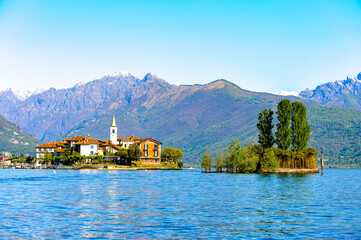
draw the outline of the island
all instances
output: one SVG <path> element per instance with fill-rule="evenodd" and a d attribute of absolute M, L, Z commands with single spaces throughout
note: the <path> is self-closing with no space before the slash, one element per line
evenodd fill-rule
<path fill-rule="evenodd" d="M 15 164 L 8 165 L 15 168 L 34 168 L 81 169 L 103 169 L 134 170 L 144 170 L 148 169 L 159 170 L 177 170 L 182 169 L 183 165 L 182 159 L 184 154 L 180 149 L 171 147 L 165 147 L 162 150 L 162 143 L 152 137 L 146 138 L 140 138 L 133 135 L 126 138 L 118 137 L 118 132 L 114 114 L 112 120 L 110 127 L 110 140 L 98 140 L 94 139 L 89 136 L 77 136 L 64 138 L 60 141 L 49 142 L 36 146 L 36 157 L 14 156 L 13 161 Z"/>
<path fill-rule="evenodd" d="M 277 121 L 275 134 L 273 131 L 273 115 L 274 113 L 272 109 L 265 109 L 259 113 L 257 128 L 259 132 L 258 137 L 258 144 L 240 144 L 239 140 L 234 140 L 232 144 L 224 149 L 220 149 L 216 156 L 215 164 L 212 164 L 213 158 L 211 152 L 207 149 L 202 158 L 202 167 L 205 173 L 220 173 L 224 172 L 229 173 L 317 173 L 320 171 L 316 167 L 318 151 L 313 148 L 307 147 L 310 136 L 311 130 L 307 120 L 307 109 L 300 101 L 292 102 L 287 99 L 282 99 L 277 106 Z M 278 147 L 273 147 L 275 143 Z M 214 165 L 215 170 L 211 170 Z"/>

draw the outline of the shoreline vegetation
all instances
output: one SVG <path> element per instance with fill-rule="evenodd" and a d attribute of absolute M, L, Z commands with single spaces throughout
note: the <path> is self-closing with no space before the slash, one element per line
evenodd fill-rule
<path fill-rule="evenodd" d="M 29 156 L 27 157 L 22 153 L 19 157 L 8 159 L 12 164 L 0 164 L 0 168 L 32 169 L 57 169 L 80 170 L 86 169 L 91 170 L 181 170 L 183 167 L 182 157 L 183 159 L 183 153 L 180 149 L 171 147 L 165 147 L 161 153 L 160 163 L 154 164 L 142 164 L 140 158 L 142 153 L 138 145 L 133 144 L 127 149 L 122 150 L 115 153 L 107 152 L 103 155 L 98 155 L 84 156 L 72 150 L 72 148 L 66 148 L 61 156 L 55 156 L 51 153 L 46 153 L 42 159 L 37 159 Z"/>
<path fill-rule="evenodd" d="M 236 139 L 230 146 L 224 149 L 220 149 L 216 156 L 215 164 L 213 164 L 213 157 L 208 148 L 203 156 L 201 165 L 205 173 L 317 173 L 320 171 L 316 168 L 318 151 L 313 148 L 307 147 L 310 136 L 311 129 L 306 117 L 307 109 L 301 102 L 291 102 L 287 99 L 282 99 L 277 106 L 277 122 L 275 134 L 273 134 L 273 111 L 270 109 L 265 109 L 259 114 L 257 127 L 259 131 L 258 140 L 258 144 L 248 144 L 241 146 L 240 142 Z M 272 147 L 275 143 L 278 147 Z M 215 171 L 212 171 L 212 167 L 215 167 Z"/>

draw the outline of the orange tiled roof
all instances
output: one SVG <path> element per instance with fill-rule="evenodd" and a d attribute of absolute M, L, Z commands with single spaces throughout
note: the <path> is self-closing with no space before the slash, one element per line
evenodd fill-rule
<path fill-rule="evenodd" d="M 72 138 L 63 138 L 65 139 L 61 139 L 64 141 L 72 141 Z"/>
<path fill-rule="evenodd" d="M 76 137 L 68 138 L 64 138 L 63 141 L 68 141 L 77 142 L 87 140 L 85 139 L 92 140 L 96 140 L 89 137 L 79 136 L 74 136 Z"/>
<path fill-rule="evenodd" d="M 162 143 L 160 141 L 156 140 L 153 138 L 143 138 L 145 139 L 141 139 L 140 143 L 142 143 L 146 141 L 151 141 L 157 143 L 161 145 Z"/>
<path fill-rule="evenodd" d="M 95 144 L 99 144 L 99 141 L 91 138 L 86 138 L 85 140 L 81 141 L 75 143 L 75 145 L 86 145 Z"/>
<path fill-rule="evenodd" d="M 72 138 L 72 141 L 81 141 L 85 140 L 86 137 L 80 136 L 76 136 Z"/>
<path fill-rule="evenodd" d="M 127 138 L 122 140 L 123 142 L 126 141 L 124 142 L 135 141 L 133 142 L 137 141 L 141 140 L 141 139 L 133 135 L 134 136 L 131 136 Z"/>
<path fill-rule="evenodd" d="M 36 148 L 56 148 L 64 146 L 66 144 L 63 142 L 49 142 L 36 146 Z"/>
<path fill-rule="evenodd" d="M 101 146 L 103 147 L 110 146 L 119 150 L 123 150 L 122 149 L 119 145 L 114 144 L 107 140 L 106 141 L 102 141 L 100 145 Z"/>
<path fill-rule="evenodd" d="M 122 149 L 120 146 L 113 144 L 112 144 L 112 148 L 113 147 L 119 150 L 123 150 Z"/>
<path fill-rule="evenodd" d="M 117 140 L 120 141 L 124 138 L 121 137 L 117 137 Z"/>
<path fill-rule="evenodd" d="M 106 141 L 99 141 L 101 146 L 109 146 L 111 144 L 109 140 L 104 140 Z"/>
<path fill-rule="evenodd" d="M 55 151 L 60 153 L 65 151 L 65 149 L 55 149 Z"/>

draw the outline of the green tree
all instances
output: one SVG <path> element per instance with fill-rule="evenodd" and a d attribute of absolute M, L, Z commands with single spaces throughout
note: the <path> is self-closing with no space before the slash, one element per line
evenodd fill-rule
<path fill-rule="evenodd" d="M 106 156 L 110 156 L 111 154 L 112 153 L 108 150 L 109 149 L 105 147 L 103 151 L 103 155 Z"/>
<path fill-rule="evenodd" d="M 63 161 L 62 160 L 61 156 L 56 156 L 54 159 L 54 163 L 59 164 Z"/>
<path fill-rule="evenodd" d="M 279 149 L 286 150 L 291 146 L 292 142 L 290 125 L 292 116 L 292 106 L 290 100 L 286 99 L 283 99 L 278 103 L 277 108 L 277 118 L 279 123 L 275 126 L 277 127 L 275 134 L 276 138 L 276 143 Z"/>
<path fill-rule="evenodd" d="M 141 156 L 142 156 L 142 152 L 139 146 L 140 145 L 135 144 L 131 144 L 128 149 L 128 156 L 131 162 L 132 161 L 139 161 Z"/>
<path fill-rule="evenodd" d="M 47 153 L 44 154 L 44 160 L 42 160 L 46 163 L 50 163 L 54 161 L 54 157 L 52 153 L 47 152 Z"/>
<path fill-rule="evenodd" d="M 273 111 L 270 109 L 264 109 L 259 115 L 258 119 L 259 121 L 257 125 L 257 127 L 259 131 L 259 137 L 258 141 L 264 149 L 270 148 L 272 147 L 274 143 L 274 139 L 272 131 L 273 127 L 272 120 L 273 122 Z"/>
<path fill-rule="evenodd" d="M 73 148 L 69 147 L 65 149 L 64 152 L 64 156 L 69 156 L 73 154 Z"/>
<path fill-rule="evenodd" d="M 117 156 L 121 158 L 128 158 L 128 150 L 127 149 L 123 149 L 118 151 L 115 153 L 115 156 Z"/>
<path fill-rule="evenodd" d="M 104 160 L 104 155 L 97 155 L 96 158 L 98 163 L 102 163 L 103 158 Z"/>
<path fill-rule="evenodd" d="M 263 155 L 260 160 L 260 166 L 261 170 L 273 170 L 278 168 L 279 166 L 279 161 L 276 156 L 274 152 L 274 148 L 270 148 L 272 149 L 266 149 L 263 154 Z"/>
<path fill-rule="evenodd" d="M 216 157 L 216 171 L 218 172 L 222 172 L 223 170 L 223 160 L 224 158 L 223 151 L 224 150 L 220 149 Z"/>
<path fill-rule="evenodd" d="M 202 158 L 202 162 L 201 165 L 205 172 L 211 171 L 212 163 L 212 157 L 208 150 L 208 147 Z"/>
<path fill-rule="evenodd" d="M 180 161 L 177 163 L 178 168 L 182 169 L 184 164 L 182 163 L 184 162 Z"/>
<path fill-rule="evenodd" d="M 168 147 L 164 147 L 162 151 L 161 156 L 164 158 L 171 159 L 173 162 L 178 163 L 179 160 L 182 159 L 184 154 L 183 153 L 179 148 Z"/>
<path fill-rule="evenodd" d="M 230 155 L 229 148 L 230 147 L 226 146 L 224 154 L 224 167 L 225 167 L 227 172 L 232 172 L 234 167 L 232 162 L 231 161 Z"/>
<path fill-rule="evenodd" d="M 242 158 L 242 149 L 238 140 L 237 139 L 230 145 L 229 150 L 229 162 L 231 167 L 230 171 L 231 170 L 232 172 L 235 167 L 236 171 L 240 171 L 239 170 L 241 164 Z"/>
<path fill-rule="evenodd" d="M 300 102 L 293 102 L 292 105 L 292 117 L 291 121 L 292 139 L 292 150 L 295 151 L 300 151 L 306 148 L 310 137 L 310 133 L 311 129 L 309 123 L 308 125 L 307 116 L 307 110 L 305 106 Z"/>
<path fill-rule="evenodd" d="M 128 151 L 127 149 L 123 149 L 118 151 L 115 153 L 115 156 L 120 157 L 120 159 L 124 161 L 126 165 L 127 163 L 129 166 L 131 161 L 129 160 Z"/>
<path fill-rule="evenodd" d="M 238 172 L 254 172 L 257 170 L 257 166 L 259 162 L 260 157 L 259 150 L 257 145 L 248 145 L 242 149 L 241 161 L 240 162 L 238 166 Z"/>

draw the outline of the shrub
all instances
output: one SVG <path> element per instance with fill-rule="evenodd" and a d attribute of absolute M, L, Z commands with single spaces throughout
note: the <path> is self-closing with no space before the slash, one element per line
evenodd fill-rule
<path fill-rule="evenodd" d="M 294 151 L 277 149 L 273 149 L 274 152 L 276 156 L 279 161 L 279 167 L 282 168 L 301 168 L 312 169 L 316 168 L 317 159 L 317 155 L 318 153 L 315 149 L 311 148 L 307 148 L 301 151 Z"/>
<path fill-rule="evenodd" d="M 278 168 L 279 166 L 279 160 L 276 155 L 275 153 L 275 149 L 274 148 L 270 148 L 265 150 L 263 155 L 261 159 L 260 160 L 260 169 L 261 171 L 266 170 L 274 170 Z"/>
<path fill-rule="evenodd" d="M 139 167 L 141 164 L 141 162 L 139 161 L 131 161 L 131 166 L 134 167 Z"/>
<path fill-rule="evenodd" d="M 257 165 L 259 161 L 260 157 L 258 152 L 258 148 L 257 145 L 248 145 L 242 149 L 242 154 L 240 163 L 238 167 L 239 172 L 255 172 L 257 169 Z"/>
<path fill-rule="evenodd" d="M 184 162 L 180 161 L 178 163 L 178 168 L 183 168 L 183 163 Z"/>

